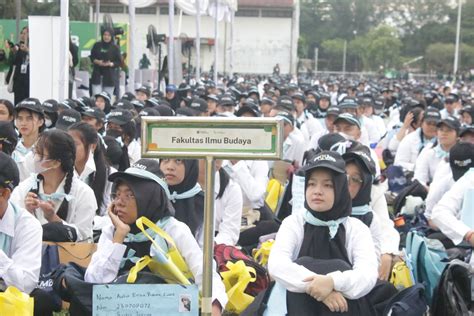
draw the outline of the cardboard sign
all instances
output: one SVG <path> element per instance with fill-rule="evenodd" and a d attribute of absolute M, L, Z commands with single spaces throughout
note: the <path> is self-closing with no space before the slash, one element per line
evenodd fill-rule
<path fill-rule="evenodd" d="M 254 159 L 280 159 L 281 155 L 282 124 L 280 120 L 275 118 L 205 118 L 195 117 L 191 118 L 185 117 L 142 117 L 142 157 L 202 157 L 211 156 L 215 158 Z"/>
<path fill-rule="evenodd" d="M 157 315 L 176 316 L 181 316 L 198 315 L 199 311 L 198 294 L 198 289 L 197 285 L 192 285 L 186 286 L 166 284 L 118 284 L 114 285 L 94 285 L 93 290 L 93 316 L 153 316 Z"/>

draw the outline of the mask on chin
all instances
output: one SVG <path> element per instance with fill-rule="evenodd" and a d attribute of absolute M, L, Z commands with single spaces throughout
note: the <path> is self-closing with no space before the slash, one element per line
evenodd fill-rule
<path fill-rule="evenodd" d="M 339 134 L 345 138 L 347 140 L 356 141 L 356 139 L 352 136 L 342 132 L 338 132 L 338 134 Z"/>

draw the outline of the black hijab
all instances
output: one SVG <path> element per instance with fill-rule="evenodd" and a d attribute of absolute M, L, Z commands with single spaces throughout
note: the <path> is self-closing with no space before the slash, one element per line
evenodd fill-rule
<path fill-rule="evenodd" d="M 115 181 L 116 185 L 120 183 L 124 183 L 129 186 L 133 193 L 137 204 L 137 219 L 143 216 L 155 223 L 161 219 L 172 215 L 173 211 L 165 191 L 159 184 L 152 180 L 148 180 L 127 175 L 123 175 Z M 128 247 L 125 252 L 126 256 L 131 248 L 136 252 L 134 256 L 141 258 L 142 257 L 149 254 L 151 245 L 151 241 L 146 241 L 144 242 L 127 242 L 123 243 Z M 141 232 L 134 222 L 133 224 L 129 224 L 131 228 L 130 232 L 132 235 Z M 135 264 L 127 260 L 122 270 L 128 270 Z"/>
<path fill-rule="evenodd" d="M 346 164 L 353 163 L 356 165 L 359 170 L 363 182 L 359 191 L 352 201 L 352 207 L 357 207 L 367 205 L 370 203 L 371 197 L 372 181 L 373 183 L 372 175 L 365 166 L 359 159 L 350 157 L 346 160 Z M 372 222 L 373 218 L 373 212 L 369 212 L 363 215 L 350 215 L 353 217 L 357 218 L 363 222 L 369 227 Z"/>
<path fill-rule="evenodd" d="M 317 259 L 341 259 L 350 264 L 345 245 L 346 239 L 346 232 L 343 224 L 339 225 L 337 233 L 332 240 L 329 233 L 329 228 L 325 226 L 316 226 L 309 223 L 305 223 L 304 228 L 304 239 L 298 257 L 308 256 Z M 333 182 L 335 195 L 333 207 L 329 211 L 323 212 L 317 212 L 310 209 L 305 197 L 305 208 L 315 217 L 320 220 L 325 221 L 336 220 L 345 217 L 350 216 L 351 212 L 351 200 L 348 188 L 347 177 L 345 173 L 341 173 L 325 168 L 331 172 Z M 308 181 L 312 172 L 317 169 L 310 166 L 305 173 L 305 192 L 306 192 Z"/>
<path fill-rule="evenodd" d="M 202 191 L 201 192 L 192 197 L 184 199 L 176 199 L 173 203 L 172 201 L 175 211 L 175 216 L 178 220 L 187 224 L 193 234 L 196 235 L 197 230 L 200 228 L 203 222 L 204 204 L 204 195 Z M 199 167 L 198 160 L 194 159 L 183 160 L 185 167 L 185 173 L 184 180 L 180 183 L 173 186 L 169 186 L 169 190 L 172 195 L 175 192 L 179 194 L 186 192 L 194 188 L 198 181 L 199 173 Z"/>

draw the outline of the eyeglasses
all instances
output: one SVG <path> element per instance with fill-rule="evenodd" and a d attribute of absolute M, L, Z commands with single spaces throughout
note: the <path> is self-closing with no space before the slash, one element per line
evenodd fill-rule
<path fill-rule="evenodd" d="M 347 177 L 349 184 L 362 184 L 363 182 L 363 181 L 360 177 L 354 176 L 350 176 L 348 175 Z"/>
<path fill-rule="evenodd" d="M 126 203 L 132 200 L 133 199 L 135 199 L 135 196 L 131 193 L 130 192 L 124 193 L 116 192 L 111 194 L 111 200 L 114 201 L 118 200 L 119 199 Z"/>

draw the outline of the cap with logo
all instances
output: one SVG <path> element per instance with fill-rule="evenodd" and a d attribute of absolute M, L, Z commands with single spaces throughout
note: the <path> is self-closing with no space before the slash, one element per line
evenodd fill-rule
<path fill-rule="evenodd" d="M 85 109 L 82 113 L 83 116 L 86 116 L 91 117 L 103 122 L 104 120 L 105 122 L 105 113 L 100 109 L 96 107 L 92 108 L 89 108 Z"/>
<path fill-rule="evenodd" d="M 424 113 L 423 118 L 424 121 L 434 122 L 437 123 L 441 120 L 441 116 L 439 111 L 437 109 L 429 107 Z"/>
<path fill-rule="evenodd" d="M 121 99 L 116 102 L 115 101 L 114 108 L 117 109 L 123 109 L 131 111 L 135 110 L 135 108 L 133 104 L 129 101 L 124 99 Z"/>
<path fill-rule="evenodd" d="M 122 99 L 127 99 L 125 100 L 131 101 L 135 100 L 135 95 L 131 92 L 126 92 L 122 97 Z"/>
<path fill-rule="evenodd" d="M 293 101 L 291 97 L 287 96 L 282 96 L 280 97 L 279 97 L 276 103 L 276 107 L 283 110 L 290 112 L 295 110 L 294 102 Z"/>
<path fill-rule="evenodd" d="M 141 92 L 145 94 L 146 94 L 147 97 L 150 97 L 151 91 L 150 93 L 150 89 L 146 86 L 142 86 L 140 87 L 134 91 L 137 92 Z"/>
<path fill-rule="evenodd" d="M 208 111 L 208 105 L 206 101 L 204 99 L 200 98 L 194 98 L 189 105 L 189 108 L 195 111 L 200 113 L 204 113 Z"/>
<path fill-rule="evenodd" d="M 133 116 L 131 112 L 127 110 L 123 109 L 118 109 L 111 111 L 107 116 L 107 121 L 115 124 L 122 125 L 129 123 L 133 118 Z"/>
<path fill-rule="evenodd" d="M 58 104 L 58 108 L 61 110 L 72 109 L 76 109 L 77 105 L 77 104 L 74 100 L 70 99 L 66 99 L 64 100 Z"/>
<path fill-rule="evenodd" d="M 293 98 L 291 99 L 296 99 L 301 101 L 304 102 L 306 101 L 306 99 L 303 93 L 299 92 L 295 92 L 291 97 Z"/>
<path fill-rule="evenodd" d="M 458 133 L 459 133 L 461 126 L 460 121 L 456 118 L 453 116 L 447 116 L 447 117 L 438 122 L 437 125 L 438 128 L 442 126 L 443 125 L 445 125 L 452 129 L 453 129 Z"/>
<path fill-rule="evenodd" d="M 249 100 L 245 102 L 243 106 L 239 108 L 239 110 L 234 114 L 238 117 L 242 116 L 245 113 L 250 113 L 254 116 L 256 117 L 260 117 L 261 115 L 260 109 L 259 109 L 258 105 L 253 102 L 253 100 Z"/>
<path fill-rule="evenodd" d="M 144 116 L 160 116 L 160 112 L 156 109 L 154 108 L 149 108 L 151 107 L 147 108 L 146 108 L 141 111 L 140 110 L 139 116 L 143 117 Z"/>
<path fill-rule="evenodd" d="M 0 152 L 0 187 L 6 188 L 12 191 L 19 183 L 19 171 L 17 165 L 13 159 L 8 155 L 3 152 Z"/>
<path fill-rule="evenodd" d="M 44 117 L 44 113 L 41 104 L 38 99 L 34 98 L 28 98 L 18 103 L 15 109 L 16 113 L 17 113 L 22 110 L 28 110 L 35 113 L 39 114 L 42 117 Z"/>
<path fill-rule="evenodd" d="M 58 119 L 56 123 L 56 128 L 62 130 L 66 131 L 70 126 L 76 123 L 81 121 L 81 114 L 77 111 L 73 109 L 66 109 L 60 113 Z"/>
<path fill-rule="evenodd" d="M 339 116 L 335 119 L 334 124 L 337 124 L 337 122 L 342 121 L 344 121 L 352 125 L 356 125 L 359 129 L 361 128 L 361 124 L 357 117 L 354 115 L 350 113 L 343 113 L 339 115 L 337 115 Z"/>
<path fill-rule="evenodd" d="M 224 95 L 220 95 L 219 98 L 218 105 L 223 106 L 234 106 L 236 105 L 234 100 L 230 94 L 222 94 Z"/>
<path fill-rule="evenodd" d="M 100 92 L 101 93 L 95 95 L 96 100 L 98 97 L 102 97 L 103 98 L 109 103 L 111 102 L 111 97 L 109 93 L 105 91 L 104 91 Z"/>
<path fill-rule="evenodd" d="M 8 154 L 14 153 L 13 152 L 18 142 L 18 136 L 13 125 L 10 121 L 1 121 L 0 124 L 0 144 L 2 144 L 2 151 Z"/>
<path fill-rule="evenodd" d="M 305 172 L 305 176 L 309 176 L 312 171 L 317 168 L 326 168 L 334 171 L 338 173 L 344 174 L 346 172 L 345 167 L 345 163 L 342 157 L 338 153 L 331 151 L 323 151 L 311 158 L 311 159 L 303 169 Z"/>
<path fill-rule="evenodd" d="M 463 176 L 465 172 L 474 167 L 474 144 L 467 142 L 459 142 L 453 146 L 450 150 L 449 157 L 449 161 L 453 176 L 453 179 L 456 181 Z"/>
<path fill-rule="evenodd" d="M 469 125 L 467 126 L 463 126 L 460 131 L 459 136 L 462 137 L 466 135 L 467 134 L 474 134 L 474 125 Z"/>
<path fill-rule="evenodd" d="M 330 106 L 327 110 L 327 116 L 331 115 L 338 116 L 341 114 L 341 109 L 337 106 Z"/>
<path fill-rule="evenodd" d="M 42 108 L 45 113 L 57 113 L 58 111 L 58 103 L 57 101 L 53 99 L 51 99 L 44 101 L 42 104 Z"/>
<path fill-rule="evenodd" d="M 278 112 L 276 116 L 274 117 L 282 119 L 285 123 L 292 124 L 290 125 L 294 126 L 294 118 L 292 114 L 285 112 L 281 111 L 283 112 Z"/>
<path fill-rule="evenodd" d="M 343 110 L 348 109 L 356 109 L 358 108 L 358 104 L 351 99 L 347 99 L 346 97 L 340 104 L 337 105 Z"/>

